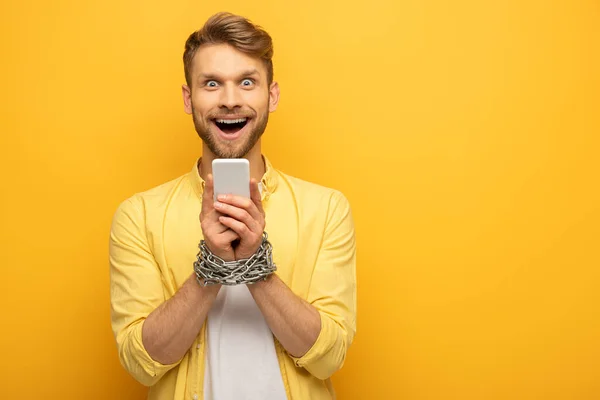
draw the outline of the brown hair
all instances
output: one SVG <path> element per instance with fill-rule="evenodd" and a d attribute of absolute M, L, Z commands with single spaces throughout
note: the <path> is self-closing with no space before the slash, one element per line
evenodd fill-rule
<path fill-rule="evenodd" d="M 199 47 L 205 44 L 229 44 L 237 50 L 249 55 L 263 60 L 267 69 L 267 78 L 269 86 L 273 80 L 273 65 L 272 61 L 273 51 L 273 47 L 272 40 L 269 34 L 259 26 L 255 25 L 246 18 L 226 12 L 222 12 L 216 14 L 209 18 L 201 29 L 191 34 L 188 38 L 185 44 L 185 49 L 183 57 L 185 77 L 187 84 L 191 89 L 191 72 L 194 56 Z"/>

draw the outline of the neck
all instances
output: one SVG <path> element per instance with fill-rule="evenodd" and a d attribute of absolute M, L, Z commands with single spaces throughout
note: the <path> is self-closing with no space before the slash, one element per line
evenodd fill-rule
<path fill-rule="evenodd" d="M 260 182 L 266 170 L 266 168 L 261 153 L 261 143 L 260 139 L 247 154 L 243 157 L 249 161 L 250 167 L 250 176 L 258 182 Z M 199 168 L 199 173 L 203 180 L 207 180 L 207 175 L 212 172 L 212 161 L 217 158 L 204 143 L 203 145 L 203 152 Z"/>

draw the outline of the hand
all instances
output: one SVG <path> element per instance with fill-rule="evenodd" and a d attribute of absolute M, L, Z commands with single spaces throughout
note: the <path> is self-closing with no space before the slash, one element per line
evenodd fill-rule
<path fill-rule="evenodd" d="M 214 209 L 213 205 L 214 187 L 212 174 L 208 174 L 203 194 L 202 203 L 202 210 L 199 217 L 204 238 L 207 247 L 212 253 L 226 261 L 235 261 L 235 252 L 232 243 L 240 238 L 238 234 L 234 231 L 220 222 L 219 218 L 223 215 Z"/>
<path fill-rule="evenodd" d="M 235 248 L 235 260 L 251 258 L 250 257 L 257 251 L 261 244 L 265 225 L 265 214 L 262 206 L 261 197 L 257 181 L 252 179 L 250 183 L 251 199 L 243 197 L 231 195 L 220 195 L 214 204 L 214 208 L 224 215 L 218 218 L 221 223 L 232 230 L 239 236 L 240 240 L 239 244 Z"/>

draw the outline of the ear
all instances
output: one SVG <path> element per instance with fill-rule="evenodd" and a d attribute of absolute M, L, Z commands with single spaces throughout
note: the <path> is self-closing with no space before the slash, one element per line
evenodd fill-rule
<path fill-rule="evenodd" d="M 273 82 L 270 86 L 269 93 L 269 112 L 274 112 L 277 108 L 279 102 L 280 94 L 280 90 L 279 86 L 277 82 Z"/>
<path fill-rule="evenodd" d="M 193 111 L 192 108 L 191 90 L 186 84 L 182 85 L 182 93 L 184 105 L 184 110 L 187 114 L 191 115 Z"/>

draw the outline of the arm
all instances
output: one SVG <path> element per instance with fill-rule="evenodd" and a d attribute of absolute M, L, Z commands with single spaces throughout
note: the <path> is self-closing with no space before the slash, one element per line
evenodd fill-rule
<path fill-rule="evenodd" d="M 147 386 L 153 385 L 168 371 L 177 365 L 196 337 L 210 307 L 219 289 L 215 287 L 202 287 L 196 283 L 193 274 L 170 300 L 165 301 L 161 273 L 147 242 L 143 204 L 134 197 L 121 204 L 114 216 L 110 234 L 109 250 L 110 260 L 111 322 L 117 345 L 120 362 L 135 379 Z"/>
<path fill-rule="evenodd" d="M 356 256 L 354 227 L 349 204 L 343 195 L 338 193 L 331 198 L 330 214 L 312 276 L 306 303 L 288 289 L 277 291 L 269 284 L 257 286 L 251 290 L 269 325 L 278 339 L 286 349 L 298 367 L 303 367 L 318 379 L 326 379 L 330 377 L 343 366 L 348 348 L 353 340 L 356 329 Z M 300 311 L 302 307 L 290 305 L 301 302 L 316 311 L 316 315 L 311 311 Z M 287 332 L 302 328 L 291 337 Z M 316 338 L 313 330 L 315 326 L 319 326 Z M 286 304 L 291 307 L 285 310 Z"/>
<path fill-rule="evenodd" d="M 149 355 L 155 360 L 163 364 L 171 364 L 181 360 L 196 338 L 219 291 L 220 285 L 203 287 L 198 284 L 195 274 L 192 274 L 173 297 L 152 312 L 147 318 L 142 328 L 142 342 Z"/>
<path fill-rule="evenodd" d="M 356 326 L 356 259 L 354 226 L 348 201 L 341 193 L 337 192 L 330 199 L 329 213 L 320 249 L 314 267 L 310 286 L 306 302 L 298 297 L 281 281 L 276 277 L 271 277 L 267 281 L 248 286 L 256 302 L 274 334 L 295 362 L 296 366 L 304 368 L 319 379 L 326 379 L 343 366 L 347 351 L 354 337 Z M 224 204 L 216 205 L 226 216 L 221 221 L 239 234 L 246 253 L 237 258 L 246 258 L 256 250 L 264 227 L 264 215 L 257 190 L 251 184 L 252 204 L 241 198 L 227 196 L 219 200 Z"/>
<path fill-rule="evenodd" d="M 267 279 L 248 286 L 249 289 L 271 330 L 288 353 L 294 357 L 301 357 L 311 348 L 316 341 L 321 329 L 321 322 L 319 313 L 316 308 L 294 294 L 278 276 L 274 274 Z"/>

